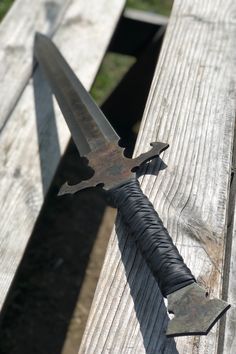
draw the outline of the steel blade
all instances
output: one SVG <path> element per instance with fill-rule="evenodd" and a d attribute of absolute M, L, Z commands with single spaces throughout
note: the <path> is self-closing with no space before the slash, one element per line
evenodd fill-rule
<path fill-rule="evenodd" d="M 106 143 L 111 142 L 118 143 L 119 137 L 110 124 L 102 112 L 76 76 L 57 48 L 49 38 L 37 32 L 35 39 L 35 43 L 34 50 L 35 56 L 41 67 L 57 100 L 71 133 L 74 141 L 82 157 L 83 156 L 102 147 Z"/>

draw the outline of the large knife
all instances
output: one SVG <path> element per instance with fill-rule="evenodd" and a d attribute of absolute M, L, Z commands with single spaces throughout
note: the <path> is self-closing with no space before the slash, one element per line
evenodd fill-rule
<path fill-rule="evenodd" d="M 130 233 L 135 239 L 140 250 L 158 284 L 163 296 L 168 298 L 168 312 L 174 314 L 174 318 L 170 320 L 167 329 L 167 336 L 196 335 L 207 334 L 214 324 L 228 309 L 230 305 L 223 301 L 215 298 L 210 299 L 205 289 L 198 285 L 189 268 L 187 267 L 157 213 L 148 199 L 142 192 L 134 171 L 141 165 L 157 156 L 168 147 L 168 144 L 159 142 L 151 143 L 152 149 L 133 159 L 124 158 L 123 149 L 118 144 L 120 138 L 114 130 L 104 115 L 90 96 L 51 40 L 42 34 L 36 34 L 34 53 L 49 83 L 71 132 L 72 136 L 81 156 L 87 157 L 89 166 L 94 170 L 94 175 L 90 179 L 74 185 L 64 184 L 60 190 L 59 195 L 73 194 L 83 189 L 102 185 L 111 197 Z"/>

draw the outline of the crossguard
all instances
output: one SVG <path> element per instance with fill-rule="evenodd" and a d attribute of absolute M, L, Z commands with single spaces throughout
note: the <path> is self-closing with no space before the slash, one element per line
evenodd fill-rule
<path fill-rule="evenodd" d="M 132 178 L 134 169 L 139 167 L 146 162 L 160 155 L 161 152 L 168 148 L 169 144 L 158 142 L 151 142 L 152 149 L 145 153 L 143 153 L 134 159 L 126 158 L 124 155 L 124 149 L 113 143 L 109 143 L 98 150 L 91 152 L 85 156 L 88 160 L 89 165 L 94 171 L 94 175 L 88 180 L 86 180 L 74 185 L 70 185 L 66 183 L 62 186 L 58 194 L 58 195 L 73 194 L 81 190 L 102 185 L 105 190 L 108 190 L 122 184 Z"/>

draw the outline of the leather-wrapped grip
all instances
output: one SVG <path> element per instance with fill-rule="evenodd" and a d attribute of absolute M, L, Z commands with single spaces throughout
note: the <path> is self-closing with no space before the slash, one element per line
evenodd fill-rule
<path fill-rule="evenodd" d="M 123 220 L 127 226 L 130 233 L 135 239 L 140 250 L 144 258 L 148 264 L 153 274 L 159 285 L 160 290 L 165 297 L 173 292 L 194 282 L 195 279 L 190 270 L 186 265 L 173 242 L 167 230 L 164 226 L 159 216 L 146 196 L 142 192 L 138 180 L 135 178 L 126 183 L 111 190 L 111 194 L 114 204 L 118 208 Z"/>

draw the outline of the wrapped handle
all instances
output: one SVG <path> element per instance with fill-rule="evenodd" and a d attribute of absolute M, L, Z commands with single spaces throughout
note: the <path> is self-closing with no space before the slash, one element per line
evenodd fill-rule
<path fill-rule="evenodd" d="M 159 216 L 146 196 L 142 192 L 138 180 L 135 178 L 122 185 L 111 190 L 111 194 L 114 204 L 119 210 L 123 220 L 126 224 L 131 235 L 134 237 L 141 252 L 159 285 L 161 292 L 165 297 L 169 294 L 196 281 L 190 270 L 184 262 L 182 257 L 173 243 L 172 239 Z"/>

